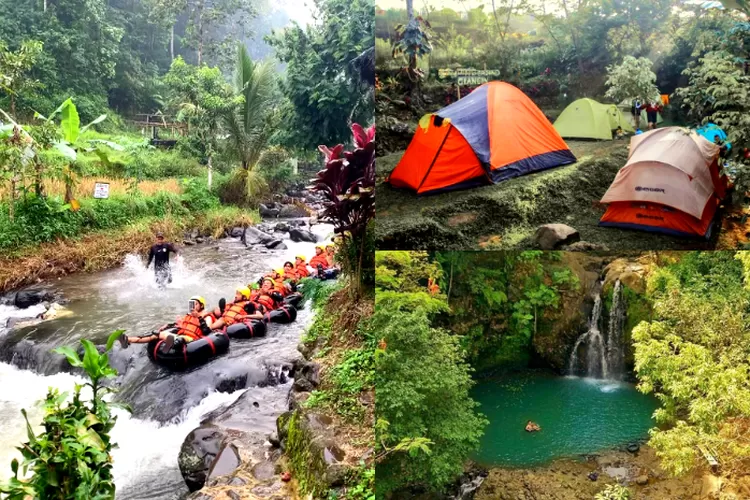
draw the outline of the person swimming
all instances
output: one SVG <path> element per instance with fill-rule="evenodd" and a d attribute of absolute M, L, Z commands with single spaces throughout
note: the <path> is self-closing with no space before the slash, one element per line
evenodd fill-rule
<path fill-rule="evenodd" d="M 541 427 L 537 424 L 530 420 L 526 422 L 525 430 L 528 432 L 533 432 L 540 431 Z"/>

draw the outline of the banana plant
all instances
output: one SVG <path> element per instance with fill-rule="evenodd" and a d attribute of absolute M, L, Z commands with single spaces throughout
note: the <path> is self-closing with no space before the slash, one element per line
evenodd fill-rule
<path fill-rule="evenodd" d="M 83 134 L 91 127 L 107 119 L 106 113 L 101 115 L 81 128 L 77 109 L 71 98 L 67 98 L 48 118 L 36 112 L 35 117 L 42 120 L 46 123 L 54 123 L 54 116 L 60 115 L 59 133 L 60 137 L 52 146 L 70 161 L 63 169 L 62 175 L 65 185 L 65 203 L 70 205 L 71 209 L 75 211 L 79 209 L 80 205 L 74 196 L 74 192 L 78 178 L 81 174 L 78 159 L 78 152 L 94 152 L 104 164 L 109 164 L 109 159 L 107 153 L 101 146 L 106 146 L 114 150 L 121 151 L 125 149 L 120 145 L 111 141 L 99 139 L 82 139 Z"/>
<path fill-rule="evenodd" d="M 8 209 L 11 223 L 14 219 L 16 197 L 19 190 L 19 183 L 23 178 L 28 167 L 36 157 L 36 150 L 34 141 L 30 134 L 9 115 L 4 110 L 0 109 L 0 114 L 5 118 L 5 122 L 0 122 L 0 181 L 7 181 L 9 185 L 9 198 Z"/>

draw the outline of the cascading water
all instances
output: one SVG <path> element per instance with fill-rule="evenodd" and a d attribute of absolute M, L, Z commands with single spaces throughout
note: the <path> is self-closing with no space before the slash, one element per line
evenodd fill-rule
<path fill-rule="evenodd" d="M 588 330 L 577 339 L 572 350 L 569 365 L 569 373 L 575 374 L 579 364 L 578 354 L 579 348 L 585 341 L 586 353 L 585 372 L 587 376 L 592 377 L 607 378 L 608 374 L 608 366 L 604 341 L 600 331 L 600 322 L 602 306 L 602 302 L 600 292 L 595 297 L 594 305 L 589 322 Z"/>
<path fill-rule="evenodd" d="M 592 311 L 587 331 L 580 335 L 576 341 L 571 352 L 568 365 L 568 374 L 573 375 L 582 373 L 589 377 L 617 380 L 621 378 L 624 364 L 623 357 L 622 334 L 625 316 L 625 311 L 622 299 L 622 287 L 618 279 L 613 288 L 613 302 L 610 310 L 606 342 L 601 332 L 602 303 L 601 294 L 601 282 L 597 287 Z M 586 351 L 585 364 L 581 367 L 579 352 L 584 347 Z"/>
<path fill-rule="evenodd" d="M 121 268 L 93 274 L 74 274 L 55 282 L 54 287 L 70 302 L 66 305 L 72 315 L 29 326 L 11 329 L 4 328 L 9 318 L 31 318 L 38 312 L 0 305 L 0 383 L 5 388 L 0 395 L 0 413 L 5 429 L 0 438 L 0 479 L 11 475 L 10 460 L 20 454 L 14 449 L 26 439 L 20 408 L 27 408 L 33 425 L 38 425 L 43 415 L 34 404 L 45 396 L 48 386 L 68 391 L 80 378 L 52 348 L 62 345 L 77 346 L 83 337 L 102 345 L 111 331 L 122 328 L 130 334 L 144 333 L 185 313 L 189 296 L 196 294 L 204 296 L 209 304 L 216 304 L 221 296 L 231 300 L 235 288 L 253 281 L 266 270 L 279 267 L 298 253 L 314 254 L 314 244 L 285 241 L 289 249 L 281 251 L 247 248 L 237 239 L 223 239 L 210 244 L 184 248 L 182 258 L 172 264 L 173 282 L 162 290 L 154 284 L 153 269 L 146 269 L 139 256 L 128 256 Z M 291 382 L 287 376 L 300 336 L 313 317 L 309 309 L 300 309 L 296 322 L 288 325 L 270 324 L 267 337 L 233 342 L 228 353 L 200 367 L 181 373 L 171 373 L 148 361 L 143 346 L 133 345 L 123 350 L 116 345 L 109 358 L 119 374 L 114 383 L 119 391 L 115 399 L 128 403 L 134 414 L 120 413 L 111 437 L 120 447 L 113 453 L 117 500 L 142 499 L 176 499 L 188 492 L 177 466 L 177 454 L 186 435 L 216 409 L 230 405 L 246 391 L 264 418 L 253 422 L 273 430 L 276 414 L 283 411 Z M 316 225 L 311 228 L 320 240 L 330 235 L 332 226 Z"/>

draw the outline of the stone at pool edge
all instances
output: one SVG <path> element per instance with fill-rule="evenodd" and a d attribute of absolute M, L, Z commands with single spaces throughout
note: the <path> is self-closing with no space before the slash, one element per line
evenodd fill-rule
<path fill-rule="evenodd" d="M 228 435 L 218 427 L 200 427 L 195 429 L 185 438 L 178 455 L 178 463 L 183 479 L 191 492 L 199 490 L 205 484 L 211 464 L 222 449 L 222 443 Z"/>
<path fill-rule="evenodd" d="M 553 250 L 562 245 L 570 245 L 576 242 L 580 241 L 580 234 L 576 229 L 564 224 L 545 224 L 537 228 L 534 239 L 538 246 L 543 250 Z"/>

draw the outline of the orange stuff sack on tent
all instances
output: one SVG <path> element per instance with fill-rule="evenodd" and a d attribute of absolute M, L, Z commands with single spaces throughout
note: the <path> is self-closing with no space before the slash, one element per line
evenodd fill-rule
<path fill-rule="evenodd" d="M 399 163 L 390 175 L 388 181 L 394 187 L 413 189 L 419 194 L 433 193 L 495 183 L 529 173 L 575 162 L 576 158 L 541 110 L 518 88 L 503 82 L 490 82 L 479 87 L 468 95 L 434 114 L 423 117 L 411 142 Z"/>
<path fill-rule="evenodd" d="M 601 201 L 609 206 L 600 221 L 601 226 L 628 228 L 681 236 L 710 238 L 713 219 L 720 200 L 726 195 L 726 178 L 720 175 L 717 161 L 720 148 L 693 131 L 677 127 L 666 127 L 635 136 L 631 140 L 628 161 L 618 174 Z"/>

